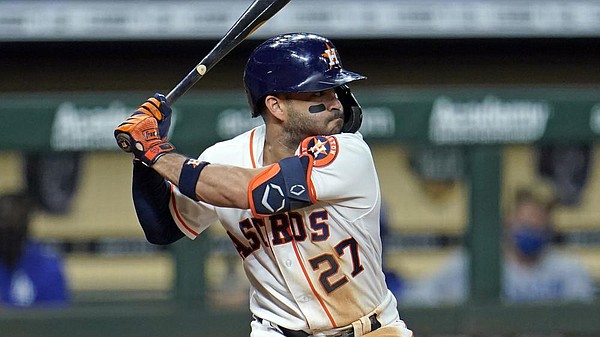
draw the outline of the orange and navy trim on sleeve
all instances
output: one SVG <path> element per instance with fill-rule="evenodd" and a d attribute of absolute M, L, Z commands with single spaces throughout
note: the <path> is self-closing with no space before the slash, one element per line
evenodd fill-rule
<path fill-rule="evenodd" d="M 307 158 L 306 177 L 307 186 L 308 190 L 308 195 L 311 202 L 313 204 L 317 202 L 316 193 L 315 188 L 312 181 L 312 175 L 314 164 L 314 158 L 311 157 L 313 156 L 307 155 L 300 155 L 300 158 L 305 157 Z"/>
<path fill-rule="evenodd" d="M 278 175 L 280 171 L 280 167 L 278 163 L 270 166 L 252 179 L 249 185 L 248 192 L 248 199 L 250 208 L 252 212 L 253 216 L 257 217 L 261 215 L 256 210 L 254 195 L 254 192 L 258 187 L 268 183 L 269 180 Z"/>
<path fill-rule="evenodd" d="M 313 165 L 313 158 L 310 156 L 297 156 L 286 158 L 272 165 L 252 179 L 249 185 L 248 192 L 248 199 L 251 210 L 254 216 L 264 216 L 277 213 L 284 212 L 308 206 L 314 202 L 314 188 L 310 179 L 310 175 Z"/>
<path fill-rule="evenodd" d="M 252 168 L 257 168 L 257 164 L 254 155 L 255 157 L 254 148 L 254 140 L 256 129 L 253 129 L 251 132 L 250 136 L 249 145 L 250 157 L 252 165 Z"/>

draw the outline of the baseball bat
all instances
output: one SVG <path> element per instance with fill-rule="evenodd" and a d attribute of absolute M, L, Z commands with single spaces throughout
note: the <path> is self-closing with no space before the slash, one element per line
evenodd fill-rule
<path fill-rule="evenodd" d="M 173 104 L 184 94 L 224 57 L 232 50 L 287 4 L 291 0 L 255 0 L 238 19 L 215 46 L 165 97 L 169 105 Z M 131 152 L 131 140 L 128 134 L 121 133 L 116 136 L 120 148 L 126 152 Z"/>
<path fill-rule="evenodd" d="M 199 64 L 195 67 L 167 94 L 166 98 L 167 102 L 171 105 L 186 92 L 215 65 L 232 50 L 287 4 L 291 0 L 255 0 L 246 10 L 210 52 L 201 60 Z"/>

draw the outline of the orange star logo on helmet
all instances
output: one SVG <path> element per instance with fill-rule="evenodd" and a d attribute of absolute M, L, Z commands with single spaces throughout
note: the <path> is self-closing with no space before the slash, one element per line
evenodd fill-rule
<path fill-rule="evenodd" d="M 332 48 L 329 44 L 326 44 L 326 48 L 327 48 L 322 55 L 323 56 L 328 60 L 329 68 L 330 69 L 337 65 L 340 65 L 339 56 L 337 52 L 336 48 Z"/>

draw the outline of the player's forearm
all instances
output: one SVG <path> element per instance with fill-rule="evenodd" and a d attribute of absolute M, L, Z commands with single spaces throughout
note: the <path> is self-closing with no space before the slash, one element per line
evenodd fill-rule
<path fill-rule="evenodd" d="M 161 156 L 152 167 L 156 171 L 162 176 L 174 184 L 179 186 L 179 176 L 181 172 L 182 165 L 187 158 L 183 156 L 176 153 L 171 153 Z"/>
<path fill-rule="evenodd" d="M 197 198 L 215 206 L 245 209 L 249 209 L 248 194 L 248 187 L 253 177 L 264 169 L 248 169 L 226 165 L 214 164 L 210 164 L 203 169 L 196 185 L 195 190 Z M 152 166 L 158 173 L 179 187 L 179 179 L 182 167 L 187 158 L 181 155 L 173 153 L 169 153 L 159 158 L 156 163 Z"/>
<path fill-rule="evenodd" d="M 248 187 L 252 178 L 263 169 L 246 169 L 238 167 L 222 165 L 211 165 L 206 167 L 202 173 L 196 188 L 197 195 L 203 200 L 217 206 L 230 207 L 244 209 L 249 209 L 248 194 Z"/>

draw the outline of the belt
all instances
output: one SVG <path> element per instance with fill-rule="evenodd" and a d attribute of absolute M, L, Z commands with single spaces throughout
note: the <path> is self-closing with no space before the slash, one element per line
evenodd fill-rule
<path fill-rule="evenodd" d="M 277 326 L 282 332 L 286 337 L 308 337 L 312 336 L 311 334 L 306 332 L 302 330 L 292 330 L 279 326 Z M 346 329 L 339 331 L 332 335 L 328 335 L 328 337 L 354 337 L 355 335 L 353 326 L 351 326 Z M 376 312 L 368 317 L 369 321 L 370 321 L 371 327 L 370 331 L 364 332 L 364 334 L 376 330 L 381 327 L 381 323 L 378 321 Z M 263 320 L 261 318 L 254 316 L 261 324 Z"/>

